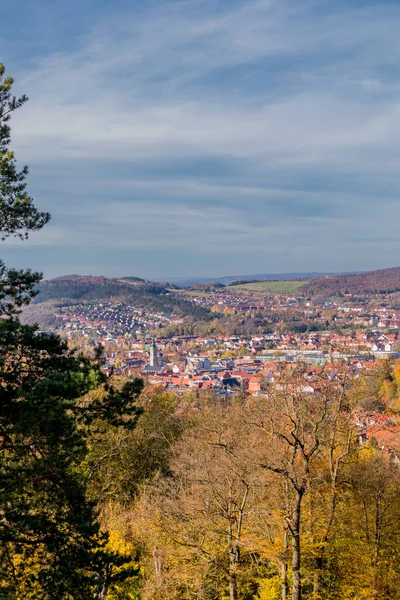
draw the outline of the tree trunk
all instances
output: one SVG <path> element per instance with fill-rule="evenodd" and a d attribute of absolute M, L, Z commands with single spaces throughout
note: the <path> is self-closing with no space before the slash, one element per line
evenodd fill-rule
<path fill-rule="evenodd" d="M 313 580 L 313 591 L 315 599 L 319 599 L 321 591 L 321 574 L 323 569 L 324 559 L 322 555 L 315 558 L 315 570 Z M 322 554 L 324 550 L 322 548 L 321 552 Z"/>
<path fill-rule="evenodd" d="M 159 580 L 162 574 L 162 561 L 158 546 L 154 546 L 153 553 L 154 560 L 154 564 L 156 576 Z"/>
<path fill-rule="evenodd" d="M 292 530 L 292 575 L 293 579 L 292 600 L 301 600 L 302 595 L 301 568 L 301 543 L 300 534 L 301 512 L 301 504 L 304 492 L 301 490 L 296 490 L 295 504 L 293 509 Z"/>
<path fill-rule="evenodd" d="M 288 558 L 289 538 L 288 532 L 286 528 L 284 535 L 283 558 L 281 562 L 281 600 L 287 600 L 288 594 L 287 562 Z"/>
<path fill-rule="evenodd" d="M 381 499 L 379 491 L 375 494 L 375 520 L 374 543 L 374 552 L 372 564 L 373 564 L 373 585 L 372 596 L 374 599 L 378 597 L 379 594 L 378 585 L 379 576 L 378 578 L 379 561 L 381 540 Z"/>
<path fill-rule="evenodd" d="M 281 564 L 281 600 L 287 600 L 289 592 L 288 579 L 288 570 L 289 548 L 289 531 L 290 527 L 289 525 L 290 517 L 289 519 L 290 511 L 289 488 L 289 484 L 288 480 L 284 480 L 284 490 L 285 504 L 286 514 L 284 518 L 283 530 L 283 548 Z"/>
<path fill-rule="evenodd" d="M 229 582 L 229 599 L 232 600 L 238 600 L 237 587 L 236 573 L 235 573 L 231 571 L 230 573 Z"/>
<path fill-rule="evenodd" d="M 237 574 L 238 556 L 236 550 L 232 545 L 229 550 L 229 600 L 238 600 L 237 581 Z"/>
<path fill-rule="evenodd" d="M 110 584 L 112 567 L 111 566 L 107 564 L 104 571 L 104 576 L 103 585 L 98 597 L 99 599 L 100 600 L 105 600 L 105 599 L 107 595 Z"/>
<path fill-rule="evenodd" d="M 228 534 L 229 563 L 229 600 L 238 600 L 237 583 L 237 567 L 239 560 L 239 551 L 237 547 L 235 547 L 231 523 L 229 523 Z"/>

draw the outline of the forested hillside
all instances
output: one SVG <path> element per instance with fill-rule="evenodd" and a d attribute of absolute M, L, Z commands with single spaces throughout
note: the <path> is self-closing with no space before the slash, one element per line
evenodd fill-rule
<path fill-rule="evenodd" d="M 355 295 L 362 294 L 374 294 L 395 292 L 400 290 L 400 267 L 391 268 L 356 274 L 347 274 L 334 276 L 330 276 L 314 279 L 300 289 L 308 296 L 326 297 L 339 296 L 345 294 L 351 294 Z"/>
<path fill-rule="evenodd" d="M 43 281 L 37 287 L 38 294 L 34 300 L 35 304 L 56 300 L 83 301 L 89 300 L 94 301 L 108 300 L 133 305 L 137 308 L 144 308 L 149 311 L 167 315 L 174 314 L 178 316 L 187 316 L 206 321 L 210 315 L 209 311 L 205 308 L 192 303 L 172 292 L 162 285 L 133 278 L 123 280 L 99 277 L 71 275 Z"/>

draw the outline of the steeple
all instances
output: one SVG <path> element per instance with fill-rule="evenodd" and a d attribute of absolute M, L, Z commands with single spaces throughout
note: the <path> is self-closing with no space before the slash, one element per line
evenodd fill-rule
<path fill-rule="evenodd" d="M 151 367 L 155 367 L 158 366 L 158 359 L 157 348 L 154 339 L 150 347 L 150 363 L 149 363 Z"/>

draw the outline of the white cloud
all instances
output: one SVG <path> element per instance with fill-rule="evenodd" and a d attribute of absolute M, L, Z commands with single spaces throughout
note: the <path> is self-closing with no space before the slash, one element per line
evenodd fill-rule
<path fill-rule="evenodd" d="M 292 260 L 337 260 L 351 251 L 359 265 L 380 246 L 383 256 L 389 256 L 389 250 L 373 240 L 375 233 L 393 235 L 399 211 L 384 194 L 340 192 L 320 183 L 320 191 L 307 191 L 301 180 L 302 172 L 311 181 L 327 174 L 388 177 L 391 197 L 400 191 L 397 179 L 400 151 L 400 84 L 394 68 L 400 57 L 398 41 L 400 6 L 379 4 L 366 8 L 350 8 L 350 4 L 287 0 L 254 0 L 226 5 L 221 12 L 211 10 L 211 1 L 166 2 L 158 8 L 116 15 L 87 32 L 71 51 L 49 55 L 38 60 L 36 69 L 15 75 L 20 89 L 32 98 L 13 120 L 13 140 L 18 156 L 40 174 L 40 190 L 56 199 L 50 208 L 56 222 L 32 237 L 29 247 L 71 247 L 141 249 L 179 249 L 202 255 L 239 253 L 249 257 L 253 251 L 269 259 L 276 254 L 282 262 L 292 250 Z M 196 167 L 196 161 L 232 161 L 234 173 L 214 177 Z M 328 207 L 326 217 L 317 210 L 307 218 L 299 218 L 306 203 Z M 371 237 L 371 243 L 349 242 L 359 226 Z M 175 164 L 175 172 L 168 177 L 158 172 L 161 164 Z M 193 161 L 192 173 L 186 173 L 185 161 Z M 147 173 L 140 174 L 141 163 L 147 163 Z M 132 165 L 132 175 L 127 174 L 127 165 Z"/>
<path fill-rule="evenodd" d="M 369 100 L 368 94 L 385 88 L 375 64 L 384 59 L 388 44 L 393 43 L 391 57 L 393 61 L 400 18 L 400 10 L 386 8 L 312 15 L 313 3 L 271 1 L 248 2 L 219 14 L 206 14 L 207 3 L 195 3 L 194 11 L 189 3 L 169 3 L 157 11 L 126 15 L 94 29 L 73 53 L 50 56 L 41 61 L 35 71 L 22 78 L 20 86 L 28 90 L 32 99 L 14 122 L 14 140 L 25 159 L 33 163 L 91 159 L 116 161 L 160 157 L 228 156 L 278 164 L 325 164 L 342 170 L 349 162 L 354 169 L 361 163 L 377 170 L 388 168 L 386 161 L 379 161 L 380 152 L 400 150 L 400 120 L 398 95 Z M 219 70 L 240 65 L 283 56 L 289 62 L 284 64 L 272 97 L 269 87 L 269 64 L 258 74 L 266 79 L 254 98 L 251 89 L 246 90 L 246 78 L 238 79 L 236 93 L 216 82 L 198 79 L 210 75 L 218 76 Z M 348 79 L 367 69 L 369 73 L 360 82 L 358 96 L 347 97 Z M 289 93 L 279 86 L 292 59 L 292 76 L 294 89 Z M 326 69 L 330 87 L 315 75 Z M 308 58 L 296 68 L 296 63 L 302 55 Z"/>

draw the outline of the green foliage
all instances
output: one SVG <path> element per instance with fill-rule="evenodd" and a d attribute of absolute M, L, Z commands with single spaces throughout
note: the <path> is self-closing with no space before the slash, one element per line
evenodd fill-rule
<path fill-rule="evenodd" d="M 90 450 L 85 461 L 85 467 L 90 483 L 89 489 L 91 497 L 101 498 L 102 505 L 109 501 L 120 503 L 128 503 L 133 501 L 141 484 L 158 473 L 166 477 L 170 472 L 170 461 L 173 444 L 180 436 L 184 427 L 183 419 L 174 414 L 177 402 L 176 396 L 167 392 L 157 391 L 149 396 L 144 396 L 141 401 L 141 412 L 134 430 L 117 428 L 103 422 L 90 437 Z"/>
<path fill-rule="evenodd" d="M 0 524 L 0 551 L 3 557 L 3 569 L 0 573 L 0 584 L 9 593 L 23 588 L 26 599 L 45 592 L 55 594 L 55 598 L 65 598 L 79 588 L 82 597 L 92 598 L 99 578 L 101 564 L 118 564 L 119 558 L 108 553 L 105 548 L 106 538 L 99 533 L 94 503 L 86 501 L 86 481 L 79 466 L 86 455 L 86 439 L 94 421 L 133 428 L 138 410 L 134 403 L 142 388 L 141 380 L 130 382 L 117 392 L 107 385 L 102 401 L 81 401 L 81 396 L 99 385 L 103 378 L 90 363 L 70 354 L 65 345 L 57 336 L 37 335 L 34 327 L 22 326 L 16 320 L 2 320 L 0 324 L 0 376 L 2 384 L 0 391 L 1 412 L 0 416 L 1 450 L 0 475 L 0 509 L 3 517 Z"/>
<path fill-rule="evenodd" d="M 73 355 L 57 336 L 39 333 L 37 326 L 22 325 L 18 319 L 19 310 L 35 295 L 34 285 L 40 280 L 40 274 L 9 269 L 0 261 L 0 597 L 10 600 L 29 599 L 47 599 L 62 600 L 102 598 L 115 583 L 137 571 L 124 556 L 107 547 L 107 535 L 100 532 L 95 502 L 86 500 L 87 483 L 81 465 L 87 453 L 87 438 L 95 421 L 132 429 L 139 412 L 135 402 L 143 387 L 140 380 L 131 381 L 117 391 L 106 383 L 100 371 L 101 357 L 92 363 L 82 357 Z M 11 96 L 12 78 L 4 78 L 4 67 L 0 65 L 0 233 L 3 239 L 11 234 L 25 240 L 30 232 L 41 228 L 49 219 L 49 215 L 38 211 L 26 191 L 27 168 L 17 172 L 14 155 L 8 147 L 10 140 L 9 118 L 12 112 L 24 104 L 26 97 L 16 98 Z M 105 391 L 102 403 L 81 398 L 103 383 Z"/>
<path fill-rule="evenodd" d="M 12 113 L 24 104 L 28 100 L 25 95 L 18 98 L 12 95 L 13 78 L 5 76 L 5 66 L 0 63 L 0 200 L 0 234 L 2 239 L 12 235 L 26 240 L 30 231 L 39 229 L 48 222 L 50 214 L 39 212 L 33 204 L 33 199 L 26 193 L 26 177 L 29 169 L 25 166 L 21 171 L 18 171 L 14 154 L 10 149 L 11 133 L 9 122 Z"/>

